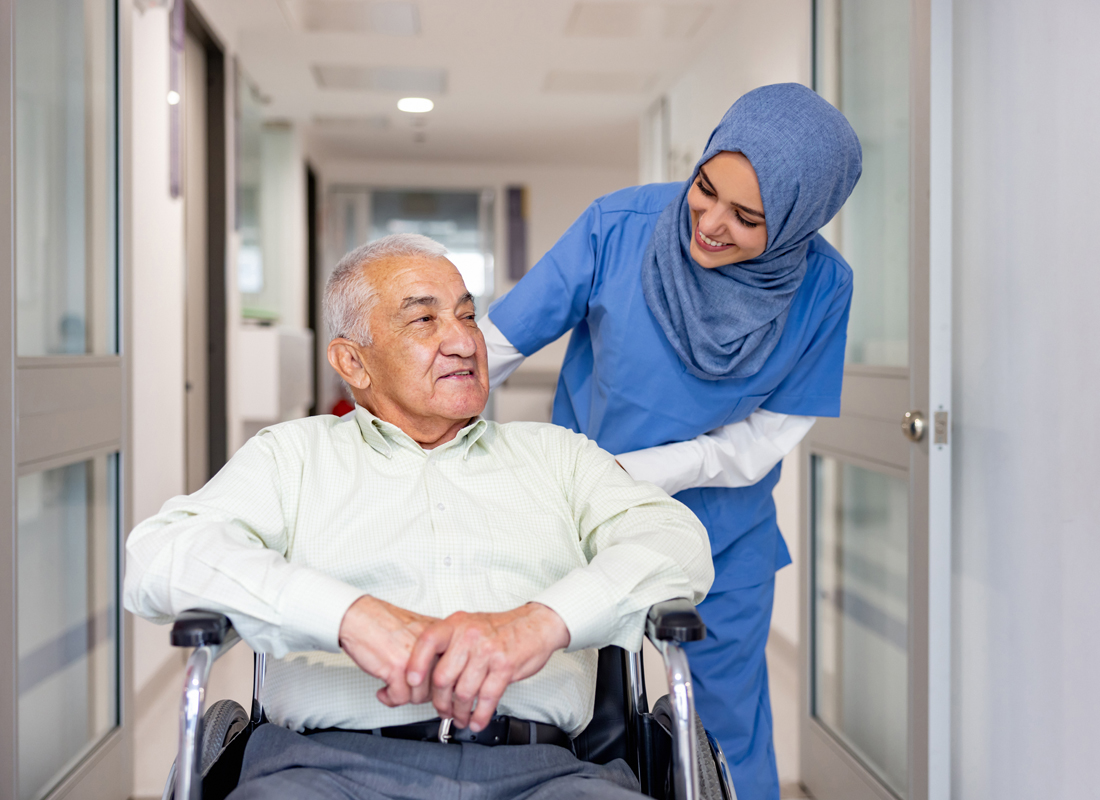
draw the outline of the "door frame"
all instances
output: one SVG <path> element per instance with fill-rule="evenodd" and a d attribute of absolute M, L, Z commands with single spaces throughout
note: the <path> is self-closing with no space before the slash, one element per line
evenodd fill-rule
<path fill-rule="evenodd" d="M 905 368 L 846 366 L 840 419 L 821 419 L 808 436 L 798 465 L 802 472 L 800 595 L 800 775 L 815 796 L 824 800 L 895 800 L 896 796 L 811 714 L 813 684 L 813 570 L 811 457 L 815 454 L 834 456 L 909 481 L 908 800 L 950 800 L 951 785 L 951 517 L 952 157 L 952 0 L 910 0 L 910 173 L 909 366 Z M 923 440 L 913 445 L 901 438 L 901 415 L 910 408 L 923 411 L 928 430 Z M 886 458 L 868 460 L 857 436 L 877 440 L 876 451 L 890 454 Z M 942 413 L 942 430 L 934 423 Z"/>
<path fill-rule="evenodd" d="M 117 545 L 115 629 L 118 633 L 118 724 L 46 795 L 46 800 L 70 797 L 126 798 L 131 788 L 132 750 L 131 622 L 121 607 L 122 545 L 130 523 L 131 472 L 129 466 L 131 374 L 128 355 L 130 348 L 130 207 L 131 146 L 129 140 L 131 112 L 131 5 L 117 0 L 111 4 L 115 22 L 115 136 L 116 196 L 115 223 L 117 283 L 117 356 L 17 357 L 16 350 L 14 159 L 15 100 L 14 95 L 14 0 L 0 0 L 0 147 L 0 223 L 0 240 L 8 244 L 0 260 L 0 284 L 7 288 L 7 301 L 0 304 L 0 417 L 7 422 L 0 426 L 0 544 L 7 554 L 0 572 L 0 643 L 8 644 L 8 656 L 0 659 L 0 800 L 18 798 L 18 654 L 15 645 L 17 633 L 17 483 L 19 474 L 71 463 L 105 452 L 118 452 Z M 72 382 L 72 396 L 79 406 L 81 384 L 116 387 L 117 403 L 105 403 L 95 411 L 95 419 L 103 421 L 99 431 L 111 431 L 111 442 L 67 440 L 42 443 L 25 436 L 21 446 L 19 427 L 19 400 L 32 405 L 36 394 L 49 391 L 49 384 L 60 377 Z M 70 409 L 59 408 L 36 418 L 61 422 Z"/>

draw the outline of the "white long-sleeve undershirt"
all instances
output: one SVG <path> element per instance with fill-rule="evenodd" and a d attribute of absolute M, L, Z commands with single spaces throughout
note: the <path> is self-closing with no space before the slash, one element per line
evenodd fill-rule
<path fill-rule="evenodd" d="M 718 428 L 691 440 L 617 454 L 617 460 L 633 478 L 653 483 L 671 494 L 695 487 L 741 487 L 755 484 L 798 445 L 816 421 L 815 417 L 788 415 L 758 409 L 741 421 Z M 494 388 L 504 382 L 526 358 L 487 317 L 479 323 L 487 345 L 490 387 Z"/>

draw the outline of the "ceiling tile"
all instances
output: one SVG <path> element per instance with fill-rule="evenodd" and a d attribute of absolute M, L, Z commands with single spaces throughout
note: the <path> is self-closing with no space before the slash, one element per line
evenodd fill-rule
<path fill-rule="evenodd" d="M 661 32 L 664 37 L 670 39 L 687 39 L 693 37 L 702 27 L 714 8 L 710 3 L 696 2 L 694 3 L 668 3 L 664 4 Z"/>
<path fill-rule="evenodd" d="M 656 76 L 635 73 L 562 70 L 552 70 L 548 74 L 543 88 L 549 92 L 619 93 L 634 93 L 646 91 L 653 85 Z"/>

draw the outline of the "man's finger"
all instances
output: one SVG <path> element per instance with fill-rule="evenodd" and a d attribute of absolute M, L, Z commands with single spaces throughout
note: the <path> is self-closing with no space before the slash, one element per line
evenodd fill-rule
<path fill-rule="evenodd" d="M 410 693 L 411 697 L 410 702 L 414 704 L 419 704 L 427 702 L 431 699 L 432 691 L 432 685 L 430 676 L 438 659 L 434 657 L 425 675 L 428 676 L 417 685 L 410 684 Z"/>
<path fill-rule="evenodd" d="M 458 727 L 467 727 L 470 721 L 470 716 L 475 703 L 478 699 L 481 687 L 488 673 L 488 665 L 481 659 L 475 659 L 470 660 L 455 685 L 453 693 L 453 702 L 452 715 Z"/>
<path fill-rule="evenodd" d="M 446 651 L 451 640 L 454 629 L 444 621 L 439 621 L 427 627 L 420 635 L 415 642 L 407 662 L 406 673 L 406 679 L 409 685 L 413 687 L 425 686 L 425 699 L 430 689 L 427 685 L 427 677 L 433 670 L 432 666 L 435 659 Z"/>
<path fill-rule="evenodd" d="M 511 671 L 491 671 L 482 683 L 478 696 L 476 708 L 470 721 L 469 727 L 475 731 L 479 731 L 485 728 L 495 713 L 499 700 L 511 681 Z"/>

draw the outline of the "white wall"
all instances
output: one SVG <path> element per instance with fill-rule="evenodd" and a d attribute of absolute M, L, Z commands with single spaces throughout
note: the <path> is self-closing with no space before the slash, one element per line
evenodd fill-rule
<path fill-rule="evenodd" d="M 133 489 L 131 519 L 139 521 L 157 512 L 165 500 L 185 490 L 184 372 L 184 306 L 183 203 L 169 195 L 168 112 L 168 12 L 154 8 L 143 14 L 133 13 L 132 142 L 132 266 L 131 367 L 133 371 L 132 432 L 130 463 Z M 150 719 L 147 713 L 150 688 L 178 666 L 164 628 L 135 618 L 132 671 L 136 703 L 134 749 L 135 772 L 142 773 L 150 763 L 145 746 Z"/>
<path fill-rule="evenodd" d="M 1100 384 L 1100 272 L 1095 219 L 1100 207 L 1100 154 L 1096 148 L 1100 123 L 1099 60 L 1094 33 L 1100 29 L 1100 5 L 1088 0 L 969 0 L 956 3 L 955 79 L 954 486 L 955 595 L 954 642 L 954 797 L 971 800 L 1045 797 L 1070 800 L 1097 796 L 1096 756 L 1100 749 L 1100 643 L 1096 618 L 1100 603 L 1100 494 L 1097 490 L 1100 431 L 1094 421 Z"/>
<path fill-rule="evenodd" d="M 743 94 L 762 85 L 785 82 L 811 83 L 811 3 L 806 0 L 769 0 L 769 2 L 738 2 L 737 27 L 714 38 L 677 82 L 666 91 L 669 108 L 669 180 L 685 180 L 701 154 L 711 132 L 734 101 Z"/>

